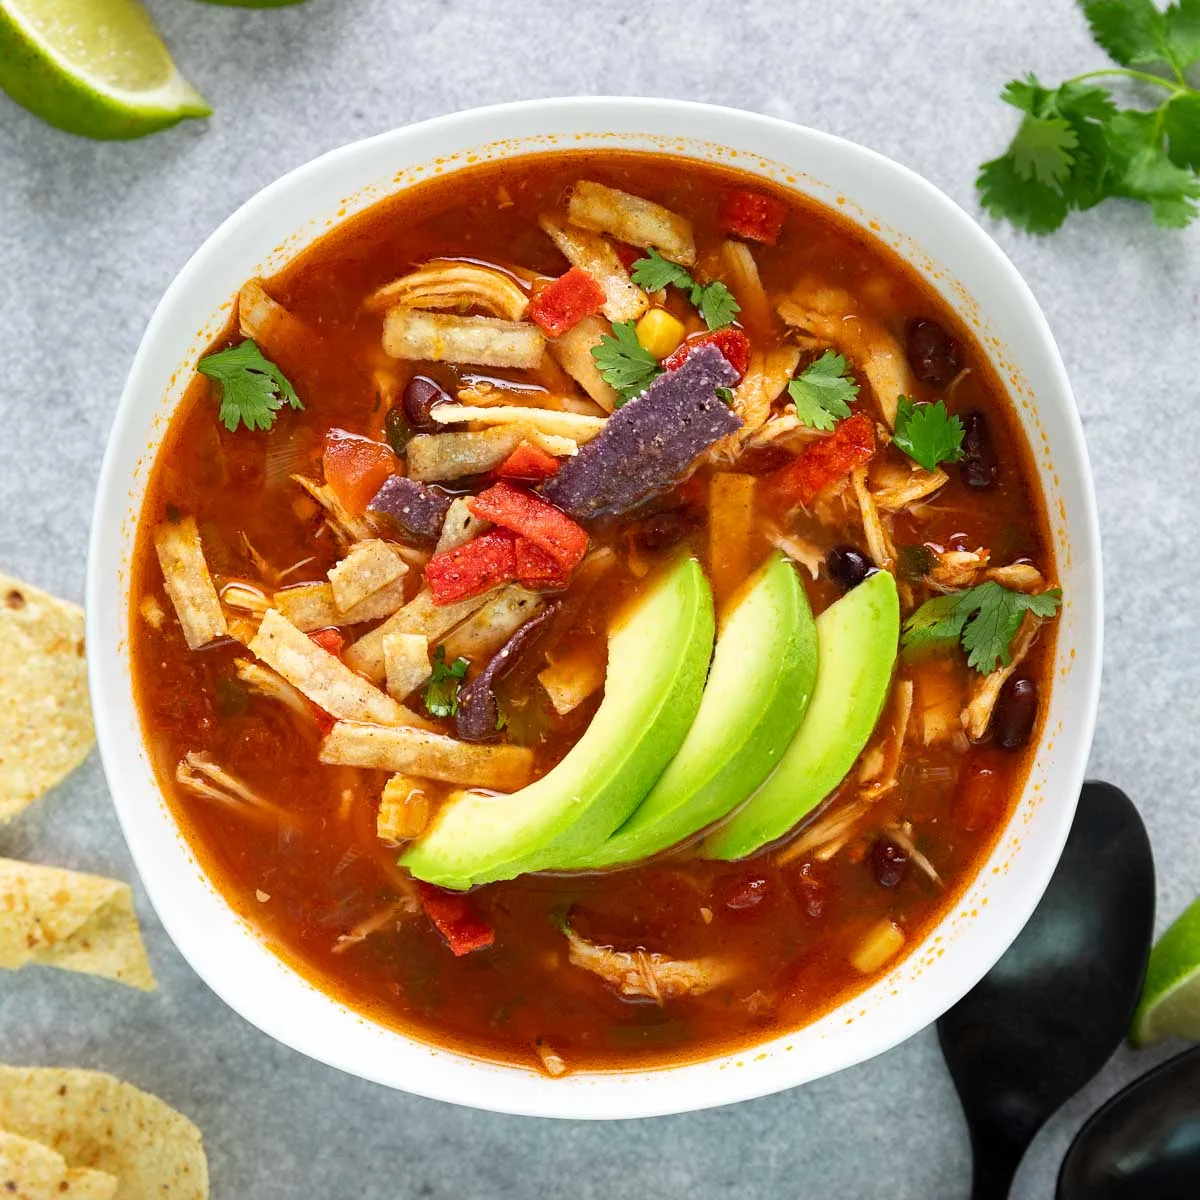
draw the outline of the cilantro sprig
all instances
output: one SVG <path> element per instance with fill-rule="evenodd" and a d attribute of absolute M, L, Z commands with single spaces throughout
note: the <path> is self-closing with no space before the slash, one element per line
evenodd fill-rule
<path fill-rule="evenodd" d="M 812 428 L 824 431 L 833 430 L 837 420 L 850 416 L 849 404 L 861 390 L 849 370 L 845 357 L 831 350 L 827 350 L 788 384 L 788 393 L 801 423 Z"/>
<path fill-rule="evenodd" d="M 1034 595 L 1008 589 L 992 580 L 970 589 L 933 598 L 916 610 L 905 623 L 902 639 L 903 648 L 908 652 L 947 647 L 960 641 L 968 656 L 968 665 L 983 675 L 1011 662 L 1011 646 L 1026 612 L 1045 618 L 1054 616 L 1061 604 L 1061 590 L 1056 588 Z"/>
<path fill-rule="evenodd" d="M 950 416 L 943 401 L 925 404 L 916 404 L 905 396 L 899 396 L 893 439 L 896 446 L 925 469 L 933 471 L 942 463 L 957 462 L 962 456 L 962 444 L 966 429 L 958 416 Z"/>
<path fill-rule="evenodd" d="M 602 335 L 600 342 L 590 350 L 598 369 L 605 380 L 617 393 L 622 403 L 643 392 L 662 371 L 658 359 L 638 341 L 634 320 L 613 323 L 611 335 Z"/>
<path fill-rule="evenodd" d="M 685 268 L 662 257 L 656 249 L 649 248 L 645 257 L 634 262 L 631 268 L 631 277 L 639 286 L 650 292 L 659 292 L 671 284 L 687 294 L 691 304 L 697 309 L 710 330 L 715 330 L 731 323 L 740 311 L 740 306 L 726 285 L 718 280 L 705 284 L 698 283 Z"/>
<path fill-rule="evenodd" d="M 1149 204 L 1157 224 L 1174 229 L 1188 225 L 1200 211 L 1200 91 L 1190 85 L 1185 72 L 1200 61 L 1200 0 L 1179 0 L 1160 11 L 1151 0 L 1078 0 L 1095 40 L 1118 66 L 1087 72 L 1053 88 L 1044 87 L 1034 75 L 1008 83 L 1001 98 L 1024 114 L 1006 154 L 983 164 L 976 183 L 986 210 L 1032 233 L 1047 234 L 1061 226 L 1071 211 L 1088 210 L 1108 198 L 1122 197 Z M 1166 95 L 1154 110 L 1120 109 L 1107 88 L 1092 81 L 1105 77 L 1122 78 L 1152 87 Z"/>
<path fill-rule="evenodd" d="M 277 365 L 266 358 L 253 340 L 246 340 L 236 346 L 207 356 L 199 361 L 197 369 L 216 383 L 220 392 L 219 419 L 230 432 L 235 432 L 241 423 L 250 429 L 268 430 L 272 427 L 280 410 L 285 404 L 294 410 L 302 410 L 303 406 L 293 386 Z"/>
<path fill-rule="evenodd" d="M 423 698 L 426 709 L 432 716 L 449 717 L 457 715 L 459 704 L 459 693 L 461 681 L 465 676 L 469 666 L 468 660 L 460 656 L 447 665 L 444 645 L 438 645 L 433 656 L 431 676 L 423 691 Z"/>

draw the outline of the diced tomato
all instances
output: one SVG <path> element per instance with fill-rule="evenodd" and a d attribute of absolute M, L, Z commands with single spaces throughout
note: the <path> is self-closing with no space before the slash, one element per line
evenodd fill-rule
<path fill-rule="evenodd" d="M 605 294 L 599 285 L 588 272 L 579 267 L 572 267 L 569 271 L 543 287 L 535 294 L 528 307 L 528 317 L 549 336 L 556 337 L 570 330 L 584 318 L 599 311 L 605 302 Z"/>
<path fill-rule="evenodd" d="M 613 243 L 617 256 L 628 271 L 636 261 L 646 256 L 646 251 L 641 248 L 633 246 L 627 243 L 618 241 Z"/>
<path fill-rule="evenodd" d="M 501 481 L 467 502 L 473 515 L 509 529 L 527 539 L 546 552 L 566 571 L 572 571 L 586 552 L 589 541 L 588 533 L 570 518 L 539 496 Z"/>
<path fill-rule="evenodd" d="M 477 915 L 470 897 L 466 894 L 451 892 L 423 882 L 418 882 L 419 895 L 426 914 L 446 941 L 453 954 L 458 957 L 492 946 L 495 940 L 495 931 Z"/>
<path fill-rule="evenodd" d="M 853 469 L 869 461 L 874 454 L 876 446 L 874 425 L 870 417 L 862 412 L 840 422 L 829 436 L 811 444 L 799 458 L 768 477 L 770 489 L 789 502 L 807 504 L 828 487 L 847 476 Z"/>
<path fill-rule="evenodd" d="M 508 528 L 489 531 L 453 549 L 434 555 L 425 566 L 425 580 L 437 605 L 444 605 L 479 595 L 516 578 L 515 535 Z"/>
<path fill-rule="evenodd" d="M 394 452 L 385 444 L 338 429 L 332 429 L 326 435 L 323 459 L 325 480 L 345 507 L 353 514 L 361 514 L 387 478 L 397 470 L 397 461 Z"/>
<path fill-rule="evenodd" d="M 515 544 L 516 578 L 523 583 L 533 585 L 565 586 L 569 582 L 570 572 L 565 570 L 559 562 L 533 542 L 523 537 L 518 537 Z"/>
<path fill-rule="evenodd" d="M 734 235 L 772 245 L 777 242 L 787 211 L 786 205 L 773 197 L 757 192 L 739 189 L 728 193 L 721 207 L 720 219 L 724 228 Z"/>
<path fill-rule="evenodd" d="M 309 633 L 310 640 L 331 654 L 336 656 L 340 655 L 345 645 L 345 638 L 336 628 L 326 628 Z"/>
<path fill-rule="evenodd" d="M 523 440 L 505 461 L 495 471 L 496 476 L 503 479 L 514 479 L 538 481 L 552 477 L 559 469 L 559 461 L 540 448 Z"/>
<path fill-rule="evenodd" d="M 748 368 L 750 359 L 750 343 L 746 334 L 740 329 L 730 326 L 686 339 L 671 355 L 662 361 L 662 367 L 667 370 L 677 369 L 693 351 L 704 345 L 716 345 L 739 376 L 744 376 Z"/>

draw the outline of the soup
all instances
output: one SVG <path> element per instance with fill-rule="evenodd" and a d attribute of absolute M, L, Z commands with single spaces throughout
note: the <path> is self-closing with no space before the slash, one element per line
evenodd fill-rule
<path fill-rule="evenodd" d="M 669 1064 L 729 1052 L 807 1024 L 893 967 L 951 907 L 1003 829 L 1030 767 L 1049 681 L 1059 592 L 1035 474 L 1004 391 L 963 323 L 903 262 L 830 210 L 730 169 L 653 155 L 574 152 L 483 165 L 409 189 L 334 229 L 274 278 L 245 284 L 234 323 L 203 358 L 158 454 L 138 531 L 131 640 L 140 717 L 163 789 L 200 860 L 231 905 L 296 969 L 355 1010 L 425 1041 L 555 1074 Z"/>

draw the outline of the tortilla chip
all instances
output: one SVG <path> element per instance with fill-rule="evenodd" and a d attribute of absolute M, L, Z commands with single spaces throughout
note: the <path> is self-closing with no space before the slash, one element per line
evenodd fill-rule
<path fill-rule="evenodd" d="M 107 878 L 0 858 L 0 968 L 17 969 L 31 963 L 100 976 L 144 990 L 153 990 L 156 986 L 140 934 L 129 886 Z"/>
<path fill-rule="evenodd" d="M 0 824 L 13 818 L 40 795 L 57 784 L 83 761 L 94 742 L 84 654 L 84 617 L 82 609 L 0 573 Z"/>
<path fill-rule="evenodd" d="M 69 1167 L 62 1155 L 38 1142 L 0 1130 L 0 1195 L 11 1196 L 16 1200 L 47 1200 L 63 1196 L 70 1200 L 114 1200 L 119 1180 L 107 1173 Z"/>
<path fill-rule="evenodd" d="M 205 556 L 201 539 L 195 519 L 187 515 L 176 522 L 166 521 L 155 528 L 152 538 L 163 575 L 164 587 L 175 608 L 186 642 L 192 650 L 198 649 L 227 634 L 227 622 Z"/>
<path fill-rule="evenodd" d="M 71 1167 L 105 1172 L 118 1180 L 116 1200 L 205 1200 L 209 1193 L 207 1165 L 199 1129 L 163 1101 L 103 1073 L 75 1069 L 0 1067 L 0 1127 L 43 1144 L 60 1154 Z M 99 1196 L 105 1193 L 69 1191 L 65 1196 Z"/>

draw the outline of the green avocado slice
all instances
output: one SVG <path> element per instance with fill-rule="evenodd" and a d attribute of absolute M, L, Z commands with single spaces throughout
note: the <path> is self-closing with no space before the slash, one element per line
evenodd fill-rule
<path fill-rule="evenodd" d="M 802 584 L 794 568 L 782 555 L 774 554 L 751 581 L 720 631 L 700 708 L 682 746 L 646 798 L 613 836 L 590 854 L 563 866 L 593 868 L 614 866 L 647 858 L 685 839 L 724 816 L 751 793 L 769 775 L 792 740 L 808 708 L 817 677 L 817 628 Z"/>
<path fill-rule="evenodd" d="M 609 632 L 605 695 L 586 732 L 564 758 L 542 778 L 510 795 L 460 792 L 444 806 L 432 828 L 399 859 L 420 880 L 457 890 L 556 866 L 594 851 L 630 815 L 682 744 L 699 706 L 713 646 L 714 619 L 711 589 L 697 560 L 685 556 L 663 573 Z"/>
<path fill-rule="evenodd" d="M 817 618 L 818 660 L 816 689 L 801 727 L 773 773 L 749 801 L 707 839 L 702 850 L 706 857 L 724 860 L 739 859 L 782 836 L 837 787 L 856 760 L 875 728 L 886 701 L 897 655 L 899 631 L 899 604 L 895 581 L 887 571 L 878 571 L 828 608 Z"/>

